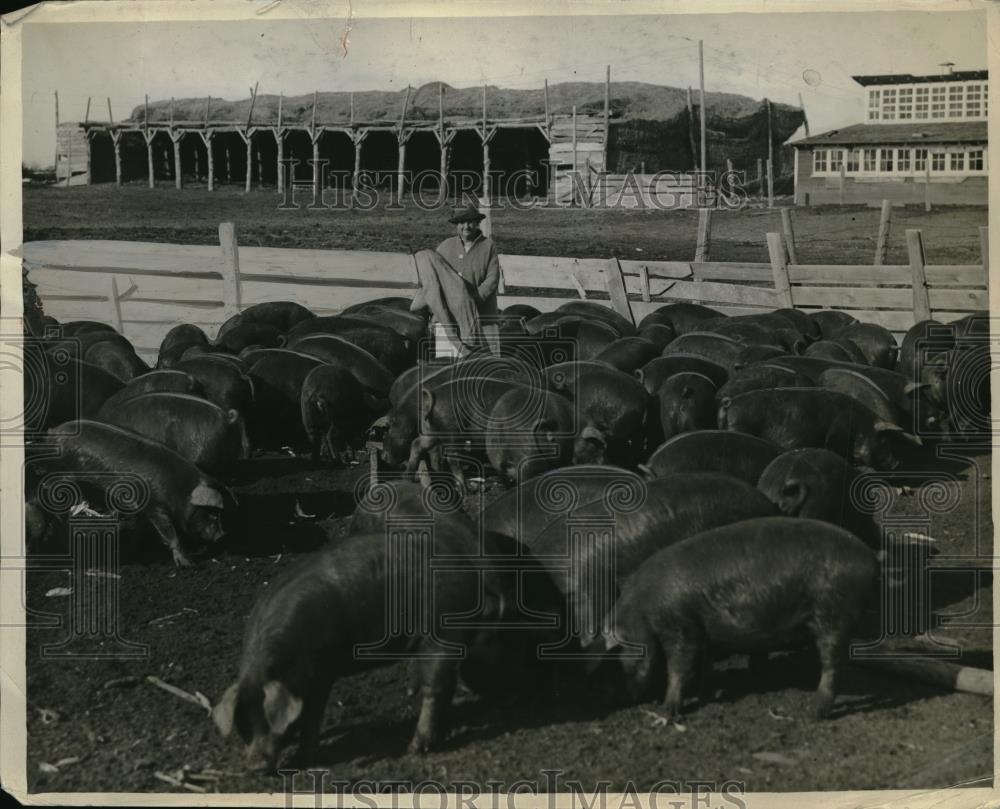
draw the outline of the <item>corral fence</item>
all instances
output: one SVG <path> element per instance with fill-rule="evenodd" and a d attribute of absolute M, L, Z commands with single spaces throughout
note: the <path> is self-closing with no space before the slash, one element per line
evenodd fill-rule
<path fill-rule="evenodd" d="M 269 301 L 294 300 L 320 315 L 336 313 L 350 305 L 383 296 L 412 295 L 418 285 L 413 255 L 406 253 L 271 248 L 238 246 L 234 225 L 222 223 L 219 246 L 84 240 L 27 242 L 22 256 L 47 313 L 63 322 L 84 319 L 108 322 L 125 335 L 147 362 L 154 359 L 166 331 L 181 322 L 199 325 L 212 338 L 225 319 L 251 305 Z M 729 315 L 748 314 L 792 306 L 806 311 L 835 308 L 887 328 L 899 337 L 916 322 L 931 316 L 945 323 L 989 307 L 987 227 L 980 228 L 981 265 L 927 265 L 920 230 L 907 230 L 908 265 L 807 265 L 789 261 L 789 246 L 783 233 L 767 233 L 770 262 L 653 261 L 508 255 L 501 254 L 500 306 L 525 303 L 549 312 L 569 300 L 602 300 L 635 322 L 664 304 L 681 301 L 705 304 Z"/>

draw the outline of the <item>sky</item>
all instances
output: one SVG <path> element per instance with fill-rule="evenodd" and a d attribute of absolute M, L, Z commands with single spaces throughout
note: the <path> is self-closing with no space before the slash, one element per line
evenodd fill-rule
<path fill-rule="evenodd" d="M 24 162 L 51 166 L 54 150 L 54 92 L 58 90 L 60 121 L 82 120 L 91 95 L 90 120 L 107 120 L 107 96 L 116 120 L 126 117 L 148 92 L 150 100 L 189 97 L 246 98 L 256 82 L 262 93 L 309 94 L 314 91 L 392 89 L 439 80 L 458 87 L 488 84 L 510 88 L 540 88 L 547 77 L 550 84 L 566 81 L 604 81 L 605 65 L 611 64 L 612 81 L 640 81 L 679 87 L 698 86 L 698 39 L 705 41 L 705 91 L 731 92 L 797 105 L 800 92 L 812 133 L 863 121 L 863 91 L 850 76 L 874 73 L 939 73 L 941 62 L 954 62 L 956 70 L 984 69 L 986 65 L 985 12 L 908 12 L 472 18 L 352 19 L 346 52 L 342 44 L 347 19 L 177 23 L 24 23 L 23 62 Z M 819 74 L 815 87 L 802 78 L 807 69 Z"/>

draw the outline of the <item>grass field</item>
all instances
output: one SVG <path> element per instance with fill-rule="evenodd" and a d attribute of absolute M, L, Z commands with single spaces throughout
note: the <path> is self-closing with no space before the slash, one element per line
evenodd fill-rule
<path fill-rule="evenodd" d="M 423 210 L 411 203 L 400 210 L 308 210 L 309 195 L 302 195 L 299 210 L 279 210 L 280 196 L 272 190 L 244 193 L 234 187 L 223 187 L 209 194 L 204 188 L 173 189 L 102 185 L 76 188 L 26 187 L 24 191 L 24 239 L 105 239 L 196 244 L 218 244 L 218 224 L 224 220 L 236 223 L 240 244 L 271 247 L 324 248 L 407 251 L 430 247 L 452 232 L 446 210 Z M 495 211 L 492 230 L 501 252 L 513 254 L 689 260 L 694 257 L 697 223 L 697 211 L 540 209 Z M 847 207 L 794 208 L 793 217 L 799 260 L 805 263 L 873 263 L 879 219 L 879 208 Z M 943 264 L 978 263 L 981 259 L 978 228 L 987 224 L 987 209 L 982 207 L 938 208 L 926 214 L 921 207 L 894 208 L 887 263 L 906 264 L 905 229 L 921 228 L 928 262 Z M 713 218 L 711 259 L 723 261 L 767 261 L 766 232 L 781 230 L 780 210 L 755 207 L 736 211 L 718 211 Z"/>

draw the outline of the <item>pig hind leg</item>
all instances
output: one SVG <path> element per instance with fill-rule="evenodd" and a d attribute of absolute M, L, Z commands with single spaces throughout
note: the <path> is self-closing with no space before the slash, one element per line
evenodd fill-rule
<path fill-rule="evenodd" d="M 681 634 L 662 639 L 667 661 L 667 684 L 664 707 L 671 718 L 681 714 L 685 687 L 697 675 L 702 656 L 701 644 L 694 638 Z"/>
<path fill-rule="evenodd" d="M 436 654 L 419 662 L 421 685 L 421 707 L 414 735 L 409 748 L 411 753 L 424 753 L 434 748 L 445 736 L 447 715 L 457 684 L 457 661 L 440 654 Z"/>
<path fill-rule="evenodd" d="M 815 640 L 820 659 L 821 673 L 815 700 L 815 712 L 818 719 L 827 718 L 833 709 L 837 674 L 847 656 L 849 641 L 849 633 L 847 627 L 841 622 L 834 619 L 819 619 L 814 624 Z"/>

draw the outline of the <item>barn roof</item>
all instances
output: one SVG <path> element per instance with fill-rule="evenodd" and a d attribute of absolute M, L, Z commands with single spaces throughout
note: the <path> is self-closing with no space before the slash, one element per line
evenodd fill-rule
<path fill-rule="evenodd" d="M 790 146 L 853 145 L 876 144 L 912 144 L 985 143 L 987 139 L 987 121 L 933 122 L 924 121 L 902 124 L 856 124 L 792 142 Z"/>
<path fill-rule="evenodd" d="M 920 83 L 958 82 L 988 80 L 988 70 L 975 70 L 973 71 L 958 71 L 946 74 L 923 75 L 901 74 L 870 75 L 852 76 L 853 80 L 863 86 Z"/>

